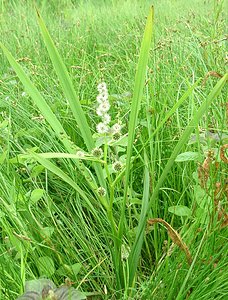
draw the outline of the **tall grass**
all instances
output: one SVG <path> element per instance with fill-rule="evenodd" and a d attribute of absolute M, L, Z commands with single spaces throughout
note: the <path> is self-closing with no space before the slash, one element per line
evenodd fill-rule
<path fill-rule="evenodd" d="M 3 299 L 11 299 L 21 293 L 26 280 L 44 276 L 51 277 L 58 285 L 67 277 L 90 297 L 100 299 L 182 299 L 186 297 L 204 299 L 208 294 L 221 300 L 227 288 L 221 271 L 224 267 L 226 259 L 220 255 L 226 249 L 224 230 L 199 216 L 196 174 L 197 163 L 187 157 L 182 163 L 175 162 L 179 153 L 192 151 L 202 165 L 207 149 L 213 148 L 217 153 L 226 140 L 221 136 L 227 133 L 224 123 L 225 117 L 225 85 L 227 78 L 222 63 L 223 51 L 223 2 L 212 6 L 213 15 L 210 20 L 213 25 L 211 30 L 204 25 L 205 8 L 201 3 L 201 14 L 195 14 L 187 5 L 185 15 L 179 14 L 178 2 L 172 8 L 166 3 L 155 6 L 155 18 L 151 8 L 145 25 L 142 16 L 150 9 L 147 2 L 141 7 L 139 1 L 126 1 L 122 8 L 119 2 L 101 3 L 97 8 L 93 2 L 73 4 L 67 2 L 62 12 L 59 6 L 42 1 L 38 6 L 37 21 L 43 38 L 37 36 L 37 26 L 32 17 L 25 20 L 33 26 L 18 30 L 26 36 L 7 41 L 6 36 L 8 29 L 1 24 L 4 40 L 1 46 L 4 54 L 15 71 L 9 70 L 4 59 L 0 127 L 1 139 L 1 214 L 2 240 L 0 244 L 3 253 L 0 262 L 2 273 L 0 293 Z M 98 160 L 90 154 L 96 143 L 95 126 L 98 121 L 94 111 L 95 85 L 104 78 L 110 89 L 111 115 L 114 120 L 117 115 L 126 125 L 123 129 L 127 137 L 127 145 L 121 141 L 113 146 L 104 141 L 104 157 Z M 180 231 L 193 257 L 192 265 L 188 266 L 183 253 L 172 245 L 164 230 L 156 225 L 152 228 L 146 225 L 149 218 L 162 218 Z M 126 164 L 119 174 L 109 172 L 114 153 L 118 159 L 122 152 Z M 54 33 L 55 22 L 46 25 L 41 16 L 50 12 L 61 18 L 59 36 Z M 18 15 L 25 19 L 19 3 L 3 4 L 1 8 L 3 16 L 16 17 L 8 11 L 14 6 Z M 219 172 L 210 174 L 212 182 L 224 182 L 224 165 L 221 161 Z M 217 131 L 220 139 L 213 141 L 207 135 L 203 142 L 200 127 L 208 132 Z M 171 214 L 171 207 L 179 208 L 181 204 L 189 214 Z M 35 16 L 34 8 L 27 3 L 26 16 Z M 98 192 L 99 186 L 106 187 L 107 194 L 103 197 Z M 218 73 L 221 79 L 206 75 L 212 70 Z M 198 37 L 205 39 L 206 47 L 198 43 Z M 131 90 L 133 95 L 128 99 L 123 92 Z M 82 150 L 88 154 L 82 159 L 77 153 Z M 168 9 L 166 15 L 160 13 L 165 4 Z M 109 33 L 104 38 L 99 31 L 105 30 Z M 205 283 L 198 289 L 200 277 Z M 215 193 L 211 182 L 209 194 Z M 187 144 L 194 137 L 197 143 Z M 217 59 L 212 54 L 219 51 Z M 173 24 L 174 16 L 174 10 L 177 22 Z M 29 51 L 32 44 L 38 46 Z M 204 33 L 211 38 L 206 39 Z"/>

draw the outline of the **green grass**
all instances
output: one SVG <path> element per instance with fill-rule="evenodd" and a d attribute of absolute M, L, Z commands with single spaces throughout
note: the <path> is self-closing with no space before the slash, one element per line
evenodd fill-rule
<path fill-rule="evenodd" d="M 227 165 L 219 156 L 220 147 L 227 143 L 227 130 L 226 47 L 227 42 L 225 26 L 227 6 L 225 1 L 154 1 L 154 22 L 149 1 L 45 1 L 36 1 L 41 17 L 37 17 L 32 1 L 0 1 L 0 27 L 2 48 L 0 70 L 2 75 L 0 81 L 0 299 L 15 299 L 22 293 L 27 280 L 48 276 L 58 286 L 67 278 L 90 299 L 226 299 L 228 288 L 226 277 L 227 263 L 227 227 L 220 228 L 225 216 L 219 220 L 215 196 L 217 181 L 224 188 L 220 193 L 220 205 L 225 211 L 227 203 L 226 187 Z M 123 123 L 122 133 L 129 136 L 118 144 L 109 145 L 107 139 L 102 146 L 105 155 L 97 160 L 89 154 L 98 141 L 95 125 L 101 121 L 96 114 L 97 83 L 106 81 L 110 97 L 112 123 L 118 120 Z M 147 219 L 162 218 L 178 231 L 191 252 L 193 262 L 189 266 L 183 252 L 173 244 L 165 228 L 161 225 L 147 226 Z M 211 149 L 219 166 L 215 170 L 215 162 L 211 163 L 206 189 L 202 189 L 197 171 Z M 116 159 L 126 163 L 120 173 L 112 173 L 111 166 Z M 96 191 L 99 186 L 106 187 L 107 195 L 103 197 Z M 171 213 L 173 205 L 177 210 L 184 206 L 185 213 Z M 179 153 L 187 153 L 182 162 L 175 161 Z M 77 156 L 78 150 L 88 153 L 82 160 Z M 206 75 L 211 71 L 221 75 L 222 79 Z M 190 159 L 187 152 L 194 152 L 194 159 Z M 202 136 L 205 131 L 211 135 Z"/>

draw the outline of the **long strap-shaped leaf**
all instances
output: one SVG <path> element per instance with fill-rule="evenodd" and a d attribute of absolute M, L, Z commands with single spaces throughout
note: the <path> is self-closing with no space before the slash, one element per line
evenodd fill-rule
<path fill-rule="evenodd" d="M 48 51 L 51 60 L 59 80 L 66 98 L 69 102 L 71 110 L 73 114 L 81 132 L 84 141 L 87 147 L 88 151 L 91 151 L 95 146 L 90 128 L 87 121 L 85 114 L 82 108 L 79 100 L 75 92 L 72 81 L 69 75 L 66 67 L 50 35 L 42 18 L 37 10 L 38 21 L 43 39 Z M 94 165 L 100 184 L 105 187 L 105 183 L 101 166 L 98 164 L 94 164 Z"/>
<path fill-rule="evenodd" d="M 37 10 L 38 22 L 44 42 L 46 46 L 51 60 L 54 68 L 56 72 L 66 98 L 69 102 L 72 112 L 78 125 L 85 143 L 89 151 L 90 151 L 94 148 L 94 144 L 91 132 L 83 110 L 74 89 L 73 84 L 69 75 L 66 67 L 49 33 L 43 20 L 38 11 Z"/>
<path fill-rule="evenodd" d="M 86 202 L 90 208 L 90 209 L 94 210 L 94 208 L 90 201 L 83 190 L 76 184 L 74 180 L 73 180 L 63 171 L 58 167 L 51 162 L 50 160 L 45 158 L 41 155 L 34 153 L 30 153 L 29 156 L 36 160 L 47 169 L 56 175 L 71 186 L 75 189 Z"/>
<path fill-rule="evenodd" d="M 116 256 L 115 267 L 119 273 L 118 284 L 117 288 L 123 288 L 125 284 L 124 281 L 123 266 L 121 260 L 121 246 L 123 235 L 124 229 L 125 213 L 127 197 L 129 179 L 130 175 L 131 165 L 131 158 L 135 134 L 135 130 L 137 123 L 143 91 L 145 81 L 146 71 L 149 55 L 150 46 L 152 37 L 153 28 L 154 10 L 153 5 L 150 9 L 146 24 L 143 38 L 140 51 L 139 59 L 136 72 L 135 78 L 135 82 L 131 107 L 130 118 L 129 117 L 128 137 L 127 154 L 126 163 L 124 195 L 118 229 L 118 241 L 117 248 L 118 252 Z"/>
<path fill-rule="evenodd" d="M 122 206 L 121 216 L 119 224 L 119 237 L 121 241 L 123 231 L 123 227 L 126 202 L 127 198 L 128 184 L 130 174 L 131 164 L 131 158 L 135 133 L 135 129 L 137 125 L 138 116 L 142 97 L 145 80 L 147 64 L 148 63 L 149 53 L 151 42 L 153 29 L 154 9 L 155 8 L 151 7 L 147 20 L 144 33 L 136 72 L 134 89 L 132 102 L 131 107 L 131 111 L 129 120 L 128 137 L 127 153 L 126 164 L 125 183 L 124 196 L 124 200 Z"/>
<path fill-rule="evenodd" d="M 136 237 L 137 235 L 137 239 L 135 241 L 138 243 L 134 243 L 128 258 L 129 266 L 129 287 L 131 287 L 133 282 L 138 265 L 139 257 L 140 259 L 141 250 L 144 238 L 144 234 L 141 234 L 137 232 Z M 145 151 L 144 152 L 145 167 L 144 172 L 144 185 L 143 192 L 142 205 L 139 222 L 144 229 L 146 225 L 146 222 L 145 222 L 148 210 L 149 196 L 150 179 L 149 175 L 148 158 Z M 140 229 L 138 225 L 137 231 L 141 230 Z M 144 230 L 141 232 L 144 233 Z"/>

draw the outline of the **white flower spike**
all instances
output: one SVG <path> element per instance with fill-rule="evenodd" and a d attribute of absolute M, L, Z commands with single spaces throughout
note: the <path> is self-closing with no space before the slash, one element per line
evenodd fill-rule
<path fill-rule="evenodd" d="M 98 133 L 103 134 L 103 133 L 107 133 L 109 129 L 109 127 L 105 124 L 101 122 L 98 124 L 97 124 L 96 128 Z"/>

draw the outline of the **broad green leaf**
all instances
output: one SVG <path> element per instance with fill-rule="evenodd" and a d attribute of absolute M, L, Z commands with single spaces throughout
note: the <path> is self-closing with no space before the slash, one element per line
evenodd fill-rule
<path fill-rule="evenodd" d="M 42 230 L 42 236 L 46 236 L 46 237 L 50 238 L 54 232 L 54 227 L 44 227 Z"/>
<path fill-rule="evenodd" d="M 201 155 L 197 152 L 192 152 L 188 151 L 190 152 L 185 152 L 178 155 L 175 160 L 177 162 L 193 161 L 194 161 L 198 159 L 200 156 Z"/>
<path fill-rule="evenodd" d="M 37 261 L 36 260 L 36 265 L 39 271 L 41 277 L 45 275 L 49 277 L 51 277 L 55 272 L 55 268 L 54 261 L 48 256 L 42 256 L 44 257 L 39 257 Z"/>
<path fill-rule="evenodd" d="M 82 264 L 80 263 L 76 263 L 71 266 L 71 267 L 75 277 L 76 277 L 82 267 Z"/>
<path fill-rule="evenodd" d="M 117 141 L 113 141 L 109 143 L 111 147 L 112 146 L 121 146 L 126 147 L 128 144 L 128 137 L 129 136 L 125 135 L 123 136 L 119 139 Z"/>
<path fill-rule="evenodd" d="M 61 276 L 65 276 L 65 277 L 67 276 L 72 277 L 73 274 L 76 277 L 80 270 L 82 266 L 82 264 L 81 263 L 77 263 L 70 266 L 70 265 L 63 264 L 65 265 L 60 266 L 56 272 L 57 274 Z"/>
<path fill-rule="evenodd" d="M 198 221 L 202 224 L 205 225 L 205 224 L 209 224 L 210 220 L 210 214 L 208 214 L 208 211 L 200 207 L 197 207 L 196 211 L 195 212 L 195 216 Z"/>
<path fill-rule="evenodd" d="M 31 177 L 36 177 L 41 174 L 44 170 L 44 167 L 41 165 L 36 165 L 38 166 L 34 166 L 32 169 L 31 173 Z"/>
<path fill-rule="evenodd" d="M 32 191 L 30 197 L 30 201 L 32 205 L 36 204 L 43 196 L 45 191 L 42 189 L 36 189 Z"/>
<path fill-rule="evenodd" d="M 178 216 L 191 216 L 191 210 L 187 207 L 182 205 L 178 205 L 176 206 L 172 206 L 168 208 L 168 210 L 169 212 L 174 214 Z"/>

